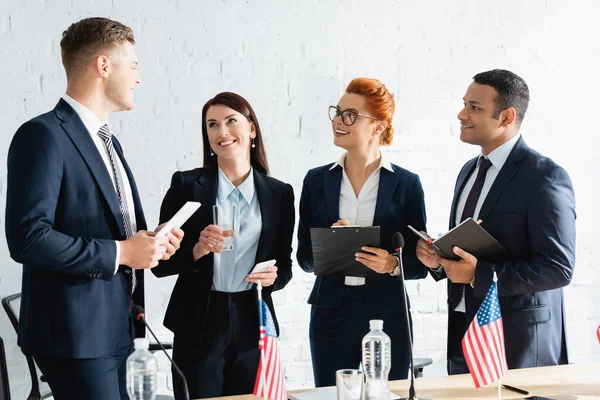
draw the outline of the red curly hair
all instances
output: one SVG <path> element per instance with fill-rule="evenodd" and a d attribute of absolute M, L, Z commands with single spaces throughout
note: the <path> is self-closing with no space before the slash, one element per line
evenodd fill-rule
<path fill-rule="evenodd" d="M 392 125 L 392 120 L 395 109 L 395 103 L 393 94 L 391 94 L 383 83 L 376 79 L 362 77 L 353 79 L 346 88 L 347 93 L 360 95 L 365 98 L 367 105 L 367 110 L 371 116 L 387 122 L 387 127 L 382 134 L 380 138 L 380 145 L 391 145 L 394 131 Z"/>

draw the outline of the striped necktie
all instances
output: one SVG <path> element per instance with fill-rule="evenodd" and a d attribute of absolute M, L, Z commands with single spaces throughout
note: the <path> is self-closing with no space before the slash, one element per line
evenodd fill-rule
<path fill-rule="evenodd" d="M 128 206 L 122 173 L 120 168 L 118 167 L 117 162 L 118 157 L 113 144 L 112 137 L 109 126 L 105 124 L 98 130 L 98 136 L 101 138 L 105 145 L 107 150 L 115 183 L 117 196 L 119 201 L 119 205 L 123 220 L 125 230 L 126 238 L 133 236 L 130 213 Z M 133 290 L 135 290 L 136 282 L 136 278 L 135 273 L 132 273 Z"/>

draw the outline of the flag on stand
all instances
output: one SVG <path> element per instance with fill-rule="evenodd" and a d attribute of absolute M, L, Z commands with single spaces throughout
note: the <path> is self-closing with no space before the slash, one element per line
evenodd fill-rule
<path fill-rule="evenodd" d="M 277 334 L 273 319 L 267 305 L 262 298 L 260 284 L 259 287 L 259 303 L 260 331 L 259 348 L 261 351 L 261 355 L 256 378 L 254 391 L 254 395 L 265 399 L 278 400 L 287 400 L 287 393 L 285 385 L 285 379 L 280 359 Z"/>
<path fill-rule="evenodd" d="M 487 385 L 500 379 L 508 369 L 506 360 L 502 318 L 498 298 L 496 276 L 485 298 L 462 340 L 463 353 L 476 388 Z"/>

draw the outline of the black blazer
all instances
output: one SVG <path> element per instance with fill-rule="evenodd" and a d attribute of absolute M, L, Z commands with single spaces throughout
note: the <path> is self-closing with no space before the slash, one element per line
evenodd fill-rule
<path fill-rule="evenodd" d="M 508 250 L 509 256 L 505 259 L 495 263 L 485 260 L 478 260 L 475 276 L 475 289 L 465 284 L 466 319 L 471 322 L 492 283 L 494 270 L 498 276 L 498 293 L 503 319 L 506 354 L 509 368 L 518 368 L 553 365 L 567 363 L 564 302 L 562 287 L 570 284 L 575 264 L 575 199 L 571 181 L 565 170 L 548 158 L 541 155 L 526 145 L 524 140 L 520 137 L 493 184 L 482 206 L 478 218 L 482 220 L 482 226 Z M 455 227 L 457 201 L 469 176 L 475 169 L 477 157 L 468 161 L 461 170 L 456 183 L 449 227 Z M 445 278 L 445 274 L 431 273 L 437 279 Z M 448 298 L 454 284 L 448 280 Z M 450 324 L 455 313 L 449 312 Z"/>
<path fill-rule="evenodd" d="M 170 260 L 160 262 L 152 271 L 157 277 L 179 274 L 171 296 L 163 324 L 177 335 L 193 335 L 200 339 L 205 325 L 213 279 L 213 262 L 214 256 L 211 252 L 194 263 L 192 251 L 203 229 L 213 223 L 212 206 L 216 203 L 217 189 L 217 169 L 198 168 L 190 171 L 178 171 L 173 175 L 171 185 L 162 203 L 160 215 L 161 223 L 169 220 L 186 201 L 199 201 L 202 207 L 182 226 L 185 234 L 180 248 Z M 262 222 L 262 229 L 258 245 L 255 264 L 270 259 L 277 259 L 278 277 L 273 285 L 262 289 L 263 298 L 268 305 L 273 316 L 277 329 L 279 329 L 271 297 L 272 291 L 283 289 L 292 277 L 291 244 L 295 222 L 294 196 L 292 186 L 254 170 L 255 188 L 260 207 Z M 256 331 L 257 335 L 259 326 L 257 305 Z"/>
<path fill-rule="evenodd" d="M 96 358 L 112 355 L 120 339 L 129 326 L 129 314 L 131 299 L 131 276 L 122 268 L 115 274 L 116 240 L 125 240 L 125 233 L 117 195 L 108 171 L 88 131 L 72 107 L 61 99 L 53 110 L 24 123 L 13 137 L 8 156 L 8 180 L 6 214 L 6 235 L 11 257 L 17 262 L 23 264 L 22 295 L 19 326 L 19 344 L 25 354 L 44 357 L 71 358 Z M 146 229 L 142 207 L 133 176 L 124 157 L 118 140 L 113 138 L 115 149 L 122 162 L 131 185 L 138 229 Z M 143 271 L 138 271 L 138 284 L 134 298 L 137 304 L 143 305 Z"/>
<path fill-rule="evenodd" d="M 380 226 L 382 248 L 393 254 L 392 236 L 396 231 L 401 232 L 405 240 L 403 251 L 404 271 L 405 279 L 419 279 L 427 276 L 427 269 L 417 258 L 415 254 L 417 238 L 406 226 L 410 225 L 419 230 L 425 230 L 426 216 L 423 191 L 417 175 L 396 165 L 392 165 L 394 172 L 381 168 L 380 179 L 373 225 Z M 310 170 L 304 180 L 300 204 L 300 219 L 298 233 L 298 244 L 297 259 L 302 269 L 308 272 L 314 271 L 310 232 L 310 227 L 329 227 L 339 219 L 339 199 L 342 176 L 342 166 L 329 170 L 333 163 Z M 402 310 L 404 302 L 401 280 L 382 273 L 378 278 L 368 280 L 366 287 L 366 304 L 368 308 L 386 311 Z M 308 301 L 312 305 L 320 307 L 336 307 L 342 302 L 344 290 L 344 276 L 327 275 L 317 277 Z M 404 318 L 402 313 L 398 318 Z"/>

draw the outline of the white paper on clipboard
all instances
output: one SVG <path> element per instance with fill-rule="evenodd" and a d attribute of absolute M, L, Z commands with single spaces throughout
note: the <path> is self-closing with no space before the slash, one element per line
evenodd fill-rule
<path fill-rule="evenodd" d="M 155 237 L 160 237 L 165 235 L 169 232 L 174 228 L 180 228 L 196 211 L 201 205 L 199 202 L 187 201 L 182 208 L 156 233 Z"/>

